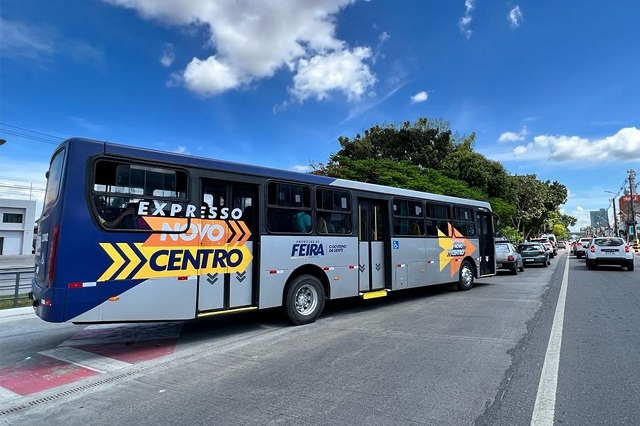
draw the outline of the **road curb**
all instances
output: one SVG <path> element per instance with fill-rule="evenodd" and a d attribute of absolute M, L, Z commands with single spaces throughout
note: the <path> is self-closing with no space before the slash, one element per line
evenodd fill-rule
<path fill-rule="evenodd" d="M 0 310 L 0 319 L 5 318 L 24 316 L 35 315 L 33 307 L 23 307 L 21 308 L 16 308 L 6 309 Z"/>

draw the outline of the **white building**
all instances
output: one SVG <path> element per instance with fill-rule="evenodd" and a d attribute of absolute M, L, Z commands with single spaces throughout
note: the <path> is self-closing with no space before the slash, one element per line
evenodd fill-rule
<path fill-rule="evenodd" d="M 36 201 L 8 199 L 0 199 L 0 255 L 20 255 L 31 254 L 33 249 Z"/>

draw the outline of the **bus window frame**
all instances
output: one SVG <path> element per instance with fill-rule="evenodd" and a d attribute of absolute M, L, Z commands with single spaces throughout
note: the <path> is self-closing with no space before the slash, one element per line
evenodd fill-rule
<path fill-rule="evenodd" d="M 354 212 L 353 194 L 347 189 L 322 186 L 316 186 L 313 191 L 312 198 L 315 202 L 312 207 L 315 219 L 315 230 L 318 235 L 343 236 L 348 236 L 353 234 L 352 224 L 353 220 Z M 327 219 L 323 215 L 326 214 L 330 215 L 335 214 L 342 215 L 342 220 L 338 223 L 345 224 L 345 217 L 348 217 L 347 223 L 349 227 L 345 227 L 345 232 L 341 232 L 335 231 L 335 226 L 333 233 L 327 229 L 327 232 L 319 232 L 318 227 L 320 222 L 318 218 L 320 217 L 326 221 Z M 324 206 L 318 207 L 318 197 L 323 191 L 330 192 L 333 206 L 334 206 L 332 209 L 325 209 Z M 335 196 L 341 194 L 345 195 L 349 206 L 344 209 L 335 209 Z"/>
<path fill-rule="evenodd" d="M 90 159 L 87 174 L 91 179 L 87 181 L 86 188 L 86 195 L 92 219 L 97 226 L 104 231 L 120 233 L 171 234 L 183 234 L 189 231 L 191 224 L 191 217 L 185 217 L 175 216 L 178 218 L 187 218 L 186 226 L 181 230 L 177 231 L 173 230 L 160 230 L 133 228 L 119 228 L 106 226 L 102 220 L 94 200 L 95 197 L 108 197 L 137 198 L 141 201 L 159 201 L 187 205 L 191 204 L 191 183 L 192 181 L 191 174 L 188 169 L 181 167 L 177 167 L 162 163 L 137 161 L 126 157 L 104 156 L 98 156 Z M 108 161 L 119 164 L 123 164 L 134 165 L 147 168 L 156 168 L 167 169 L 176 172 L 182 172 L 186 175 L 185 195 L 184 199 L 176 197 L 148 196 L 144 194 L 113 193 L 104 191 L 97 191 L 94 189 L 95 185 L 95 177 L 97 165 L 102 161 Z"/>
<path fill-rule="evenodd" d="M 452 226 L 465 237 L 477 237 L 477 230 L 475 225 L 476 217 L 476 213 L 475 209 L 471 206 L 455 204 L 451 206 L 451 211 L 452 215 L 451 222 Z M 460 210 L 469 210 L 472 219 L 462 219 L 458 217 Z M 471 225 L 473 232 L 471 233 L 463 232 L 461 231 L 462 227 L 456 226 L 459 224 L 464 224 Z M 465 225 L 464 229 L 465 231 L 468 229 Z"/>
<path fill-rule="evenodd" d="M 450 225 L 452 220 L 452 204 L 444 201 L 427 200 L 425 204 L 425 221 L 427 225 L 425 229 L 426 236 L 432 238 L 449 238 L 453 235 L 449 232 L 450 227 L 448 225 Z M 434 214 L 434 206 L 442 206 L 446 208 L 447 214 L 446 218 L 438 216 Z M 435 227 L 436 231 L 435 235 L 428 232 L 429 221 L 433 221 L 437 223 Z M 439 235 L 437 231 L 440 230 L 442 233 L 442 229 L 440 227 L 440 222 L 444 222 L 448 224 L 447 226 L 447 232 L 443 232 L 445 235 Z"/>
<path fill-rule="evenodd" d="M 282 235 L 311 235 L 314 231 L 316 224 L 314 218 L 314 194 L 313 187 L 305 183 L 291 181 L 272 179 L 268 179 L 265 183 L 265 200 L 264 204 L 265 222 L 265 229 L 269 234 Z M 271 219 L 269 215 L 269 209 L 292 212 L 305 212 L 310 215 L 311 221 L 310 230 L 306 233 L 293 230 L 293 214 L 289 219 L 292 229 L 290 231 L 286 230 L 281 231 L 271 229 Z M 309 201 L 309 206 L 288 206 L 277 204 L 270 204 L 270 189 L 272 184 L 293 186 L 302 188 L 302 203 L 304 203 L 304 189 L 308 189 Z M 278 196 L 279 185 L 276 189 L 276 202 L 279 201 Z"/>
<path fill-rule="evenodd" d="M 426 210 L 425 209 L 425 200 L 406 197 L 392 197 L 391 202 L 392 215 L 391 224 L 393 231 L 393 235 L 397 237 L 405 237 L 422 238 L 426 236 L 425 217 Z M 396 219 L 412 221 L 417 221 L 420 234 L 415 234 L 410 232 L 411 227 L 411 223 L 409 223 L 407 228 L 409 233 L 405 234 L 396 232 Z M 406 214 L 400 214 L 403 212 L 396 212 L 396 201 L 406 202 L 408 210 Z M 420 204 L 421 214 L 419 215 L 413 215 L 409 214 L 411 207 L 410 203 L 416 203 Z"/>

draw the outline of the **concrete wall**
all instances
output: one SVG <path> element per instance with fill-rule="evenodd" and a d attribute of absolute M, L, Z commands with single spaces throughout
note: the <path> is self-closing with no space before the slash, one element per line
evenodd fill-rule
<path fill-rule="evenodd" d="M 7 199 L 0 199 L 0 238 L 2 245 L 0 255 L 22 255 L 31 254 L 33 247 L 36 201 Z M 22 215 L 22 223 L 6 223 L 7 218 L 6 214 L 17 214 Z"/>

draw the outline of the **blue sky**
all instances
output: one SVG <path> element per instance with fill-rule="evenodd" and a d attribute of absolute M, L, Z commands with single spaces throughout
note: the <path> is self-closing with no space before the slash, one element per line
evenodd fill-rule
<path fill-rule="evenodd" d="M 415 0 L 411 1 L 289 0 L 258 1 L 240 0 L 47 0 L 3 1 L 0 11 L 0 138 L 8 140 L 0 149 L 0 197 L 17 198 L 42 195 L 43 177 L 55 144 L 66 137 L 77 136 L 305 172 L 311 163 L 325 162 L 339 147 L 338 136 L 352 137 L 377 124 L 411 122 L 420 117 L 445 119 L 460 136 L 476 132 L 476 151 L 503 163 L 510 173 L 535 174 L 542 180 L 557 180 L 569 188 L 569 198 L 562 211 L 580 219 L 576 229 L 589 223 L 589 211 L 609 207 L 613 196 L 622 192 L 629 170 L 640 170 L 640 32 L 638 0 L 564 2 L 481 0 Z"/>

